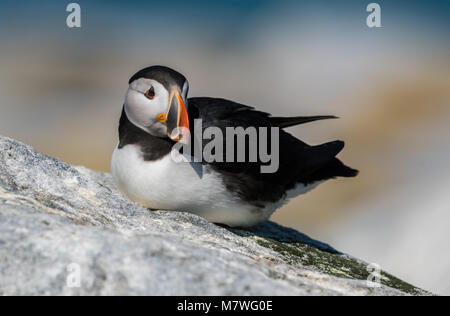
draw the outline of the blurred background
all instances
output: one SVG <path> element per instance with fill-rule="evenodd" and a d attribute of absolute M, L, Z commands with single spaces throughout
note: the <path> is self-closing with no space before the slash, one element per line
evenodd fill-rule
<path fill-rule="evenodd" d="M 110 156 L 117 141 L 117 125 L 129 77 L 140 68 L 156 64 L 167 65 L 180 71 L 190 80 L 190 96 L 215 96 L 231 99 L 277 115 L 303 115 L 334 114 L 342 119 L 313 123 L 288 130 L 311 145 L 342 138 L 347 143 L 340 156 L 345 163 L 362 171 L 357 178 L 329 181 L 307 195 L 296 199 L 275 214 L 273 220 L 331 244 L 338 249 L 373 263 L 409 282 L 440 294 L 450 294 L 450 96 L 450 1 L 374 1 L 381 5 L 381 28 L 368 28 L 366 6 L 372 1 L 271 1 L 267 0 L 161 1 L 77 1 L 81 7 L 81 28 L 67 28 L 66 23 L 68 1 L 2 1 L 0 7 L 0 134 L 20 140 L 43 152 L 75 165 L 83 165 L 98 170 L 109 171 Z"/>

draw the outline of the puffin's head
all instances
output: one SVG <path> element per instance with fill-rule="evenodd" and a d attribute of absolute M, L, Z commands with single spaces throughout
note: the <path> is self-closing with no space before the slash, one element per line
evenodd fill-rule
<path fill-rule="evenodd" d="M 145 131 L 154 136 L 161 137 L 168 137 L 175 141 L 181 140 L 184 136 L 182 133 L 183 130 L 189 131 L 189 123 L 187 111 L 187 95 L 189 86 L 188 82 L 184 76 L 176 71 L 166 67 L 160 66 L 152 66 L 141 70 L 131 77 L 125 99 L 124 107 L 127 118 L 135 125 Z"/>

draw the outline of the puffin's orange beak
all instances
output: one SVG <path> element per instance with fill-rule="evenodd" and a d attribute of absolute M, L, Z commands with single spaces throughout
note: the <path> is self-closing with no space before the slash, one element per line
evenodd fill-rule
<path fill-rule="evenodd" d="M 166 115 L 166 122 L 168 130 L 168 137 L 175 141 L 187 142 L 189 138 L 190 134 L 189 120 L 187 110 L 179 91 L 175 90 L 171 93 L 169 100 L 170 100 Z"/>

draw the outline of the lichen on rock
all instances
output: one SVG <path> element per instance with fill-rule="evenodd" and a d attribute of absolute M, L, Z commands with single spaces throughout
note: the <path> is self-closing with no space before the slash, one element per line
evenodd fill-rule
<path fill-rule="evenodd" d="M 151 211 L 126 199 L 116 190 L 109 174 L 92 171 L 82 167 L 73 167 L 54 158 L 39 153 L 32 148 L 9 138 L 0 137 L 0 295 L 270 295 L 427 295 L 431 294 L 383 272 L 381 276 L 381 286 L 375 287 L 367 282 L 369 274 L 366 263 L 339 252 L 328 245 L 314 240 L 294 230 L 269 222 L 249 230 L 229 229 L 215 225 L 195 215 L 183 212 Z M 76 286 L 70 283 L 71 271 L 70 266 L 79 267 L 80 284 Z"/>

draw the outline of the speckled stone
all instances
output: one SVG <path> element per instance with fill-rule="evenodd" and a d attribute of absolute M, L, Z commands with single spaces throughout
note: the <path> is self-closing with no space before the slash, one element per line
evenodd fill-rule
<path fill-rule="evenodd" d="M 54 158 L 39 153 L 32 148 L 9 138 L 0 137 L 0 295 L 260 295 L 428 295 L 428 293 L 382 272 L 381 286 L 375 287 L 366 281 L 369 275 L 367 264 L 337 251 L 328 245 L 314 240 L 294 230 L 267 222 L 251 230 L 227 229 L 208 222 L 195 215 L 179 212 L 151 211 L 126 199 L 116 190 L 109 174 L 91 171 L 83 167 L 73 167 Z M 80 280 L 79 287 L 72 283 L 74 263 Z"/>

